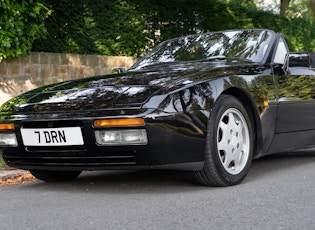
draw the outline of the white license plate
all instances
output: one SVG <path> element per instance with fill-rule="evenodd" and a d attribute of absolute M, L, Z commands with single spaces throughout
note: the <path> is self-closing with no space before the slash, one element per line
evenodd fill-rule
<path fill-rule="evenodd" d="M 23 142 L 25 146 L 64 146 L 79 145 L 83 145 L 84 143 L 82 135 L 82 132 L 80 127 L 65 127 L 63 128 L 37 128 L 33 129 L 29 128 L 22 128 L 21 131 Z"/>

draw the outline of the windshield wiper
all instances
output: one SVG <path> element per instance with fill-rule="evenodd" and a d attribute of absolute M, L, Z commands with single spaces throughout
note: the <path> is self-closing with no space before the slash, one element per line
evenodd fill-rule
<path fill-rule="evenodd" d="M 219 55 L 217 56 L 212 56 L 202 59 L 196 61 L 204 62 L 213 61 L 219 61 L 228 59 L 225 57 L 227 56 Z"/>
<path fill-rule="evenodd" d="M 181 63 L 177 61 L 171 61 L 169 62 L 156 62 L 150 63 L 146 65 L 141 65 L 133 67 L 133 66 L 129 69 L 127 70 L 138 70 L 147 68 L 156 67 L 154 68 L 158 67 L 162 67 L 166 65 Z"/>
<path fill-rule="evenodd" d="M 236 57 L 231 57 L 227 58 L 227 61 L 230 62 L 254 62 L 251 60 L 246 58 Z"/>
<path fill-rule="evenodd" d="M 226 60 L 228 62 L 253 62 L 252 60 L 240 57 L 228 57 L 221 55 L 217 56 L 214 56 L 208 57 L 204 59 L 198 60 L 196 61 L 202 62 L 215 61 L 219 61 Z"/>

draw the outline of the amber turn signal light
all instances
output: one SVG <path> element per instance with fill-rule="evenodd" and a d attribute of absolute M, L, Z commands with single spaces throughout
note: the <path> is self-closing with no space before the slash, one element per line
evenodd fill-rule
<path fill-rule="evenodd" d="M 134 126 L 144 126 L 145 124 L 145 122 L 143 118 L 125 118 L 121 119 L 106 119 L 94 120 L 93 124 L 95 128 L 96 127 L 109 127 Z"/>
<path fill-rule="evenodd" d="M 15 128 L 14 127 L 14 123 L 2 123 L 4 124 L 0 124 L 0 130 L 14 130 Z"/>
<path fill-rule="evenodd" d="M 269 106 L 269 102 L 268 101 L 264 101 L 264 107 L 268 107 Z"/>

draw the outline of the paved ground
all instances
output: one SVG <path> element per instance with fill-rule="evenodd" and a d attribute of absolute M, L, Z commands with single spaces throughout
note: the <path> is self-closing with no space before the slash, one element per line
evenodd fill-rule
<path fill-rule="evenodd" d="M 269 157 L 254 161 L 249 174 L 243 183 L 237 186 L 225 188 L 210 188 L 197 185 L 190 176 L 182 172 L 162 171 L 144 171 L 140 172 L 124 171 L 90 172 L 84 173 L 75 181 L 60 183 L 46 183 L 38 181 L 26 183 L 19 185 L 0 187 L 0 203 L 1 211 L 0 215 L 1 229 L 138 229 L 257 229 L 314 229 L 315 223 L 315 185 L 314 181 L 315 169 L 315 156 L 282 156 L 278 157 Z"/>

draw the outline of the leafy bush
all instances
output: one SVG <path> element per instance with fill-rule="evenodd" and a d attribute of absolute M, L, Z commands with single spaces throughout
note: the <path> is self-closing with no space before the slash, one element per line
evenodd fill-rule
<path fill-rule="evenodd" d="M 303 15 L 299 17 L 292 15 L 283 16 L 261 10 L 256 7 L 252 0 L 241 1 L 237 0 L 220 0 L 214 1 L 196 0 L 192 1 L 182 0 L 163 1 L 159 0 L 147 0 L 143 1 L 133 0 L 113 0 L 109 1 L 99 0 L 42 0 L 47 7 L 53 11 L 52 15 L 47 19 L 46 24 L 48 35 L 45 39 L 36 40 L 33 47 L 33 51 L 92 54 L 138 56 L 146 52 L 159 42 L 174 37 L 200 32 L 242 28 L 266 28 L 282 32 L 286 38 L 292 51 L 315 51 L 315 32 L 311 15 Z"/>
<path fill-rule="evenodd" d="M 46 38 L 38 40 L 34 43 L 33 50 L 38 51 L 70 53 L 93 54 L 137 56 L 142 52 L 142 48 L 146 46 L 148 41 L 146 30 L 146 19 L 139 10 L 137 4 L 121 0 L 113 0 L 109 1 L 97 0 L 82 0 L 79 2 L 76 0 L 43 0 L 44 4 L 53 11 L 52 15 L 47 19 L 46 24 L 48 34 Z"/>
<path fill-rule="evenodd" d="M 4 162 L 2 157 L 1 156 L 0 154 L 0 170 L 6 169 L 8 167 Z"/>
<path fill-rule="evenodd" d="M 38 38 L 43 38 L 46 32 L 44 22 L 50 11 L 41 3 L 35 0 L 0 0 L 0 61 L 5 58 L 16 57 L 20 55 L 27 54 L 30 50 L 34 40 Z"/>

